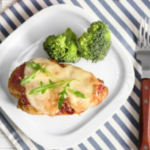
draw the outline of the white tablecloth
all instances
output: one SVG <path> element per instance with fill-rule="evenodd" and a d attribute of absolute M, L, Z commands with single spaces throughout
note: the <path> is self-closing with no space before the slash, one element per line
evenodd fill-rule
<path fill-rule="evenodd" d="M 14 146 L 6 136 L 1 130 L 0 128 L 0 150 L 16 150 L 16 148 Z M 0 11 L 1 12 L 5 10 L 5 8 L 6 10 L 8 6 L 9 7 L 16 1 L 18 0 L 2 0 L 2 9 Z"/>
<path fill-rule="evenodd" d="M 12 7 L 0 15 L 0 20 L 2 23 L 0 26 L 2 29 L 2 33 L 0 37 L 0 42 L 4 42 L 2 41 L 21 24 L 30 17 L 42 9 L 49 6 L 66 3 L 66 4 L 79 6 L 88 11 L 92 14 L 97 16 L 104 22 L 108 23 L 113 36 L 118 43 L 121 47 L 120 51 L 122 50 L 126 50 L 130 59 L 133 63 L 134 68 L 135 72 L 135 84 L 133 90 L 131 94 L 127 100 L 113 116 L 102 126 L 94 133 L 83 142 L 66 150 L 114 150 L 137 150 L 138 148 L 139 107 L 140 99 L 140 87 L 141 71 L 141 67 L 135 56 L 135 52 L 139 27 L 140 23 L 141 17 L 149 17 L 150 11 L 150 4 L 149 0 L 85 0 L 22 0 L 17 3 Z M 11 125 L 3 115 L 0 110 L 0 127 L 6 134 L 18 150 L 44 150 L 44 148 L 38 145 L 31 140 L 25 135 L 15 126 Z M 5 3 L 12 2 L 16 0 L 3 0 L 3 6 L 8 5 Z M 3 148 L 2 150 L 7 150 Z"/>
<path fill-rule="evenodd" d="M 2 1 L 2 10 L 0 11 L 3 11 L 7 8 L 11 6 L 13 3 L 17 1 L 17 0 L 0 0 L 1 1 Z"/>

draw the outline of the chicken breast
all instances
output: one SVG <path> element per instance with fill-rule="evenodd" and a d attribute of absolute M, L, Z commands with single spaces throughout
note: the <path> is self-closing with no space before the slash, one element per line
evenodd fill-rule
<path fill-rule="evenodd" d="M 29 61 L 34 62 L 45 68 L 48 71 L 52 73 L 55 77 L 46 72 L 40 71 L 37 74 L 34 79 L 30 80 L 30 82 L 23 85 L 19 84 L 24 77 L 31 75 L 36 70 L 31 67 L 27 66 L 25 63 L 15 69 L 11 75 L 9 79 L 8 88 L 10 92 L 14 97 L 18 98 L 18 105 L 17 107 L 28 113 L 36 115 L 47 115 L 51 116 L 62 115 L 66 115 L 79 114 L 92 107 L 96 106 L 101 103 L 104 98 L 108 95 L 108 89 L 100 79 L 95 78 L 93 74 L 78 67 L 73 66 L 69 64 L 59 64 L 55 61 L 49 59 L 43 58 L 35 58 Z M 50 81 L 53 83 L 59 83 L 62 81 L 67 81 L 72 80 L 66 88 L 67 95 L 65 95 L 64 101 L 60 110 L 58 107 L 58 102 L 60 98 L 61 94 L 58 94 L 63 91 L 64 87 L 67 83 L 67 82 L 58 86 L 54 87 L 53 89 L 49 88 L 43 92 L 39 92 L 35 94 L 29 93 L 34 89 L 42 86 L 41 83 L 44 85 L 50 85 Z M 81 97 L 69 91 L 72 90 L 77 91 L 84 94 L 85 98 Z"/>

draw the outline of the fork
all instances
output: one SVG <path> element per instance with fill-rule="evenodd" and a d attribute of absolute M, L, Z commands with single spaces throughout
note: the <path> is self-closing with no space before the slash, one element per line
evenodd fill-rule
<path fill-rule="evenodd" d="M 142 19 L 140 25 L 138 41 L 137 46 L 137 50 L 136 55 L 137 59 L 141 61 L 142 69 L 141 90 L 140 109 L 140 113 L 139 128 L 139 150 L 150 150 L 150 18 L 148 18 L 148 26 L 147 23 L 147 18 L 143 19 L 145 20 Z"/>

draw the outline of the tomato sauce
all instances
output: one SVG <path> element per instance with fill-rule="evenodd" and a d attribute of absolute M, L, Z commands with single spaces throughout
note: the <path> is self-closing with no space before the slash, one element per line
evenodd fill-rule
<path fill-rule="evenodd" d="M 22 99 L 23 99 L 24 105 L 30 105 L 30 104 L 26 97 L 25 92 L 25 87 L 24 87 L 20 85 L 21 79 L 25 78 L 24 77 L 24 71 L 26 63 L 25 65 L 25 63 L 21 65 L 14 74 L 11 81 L 13 85 L 17 88 L 18 91 L 20 91 Z"/>
<path fill-rule="evenodd" d="M 74 109 L 73 109 L 67 105 L 68 104 L 64 102 L 62 105 L 61 109 L 60 110 L 61 114 L 62 113 L 74 114 L 75 113 Z"/>
<path fill-rule="evenodd" d="M 66 64 L 59 64 L 62 68 L 66 67 Z"/>
<path fill-rule="evenodd" d="M 103 92 L 103 91 L 105 88 L 101 83 L 98 87 L 98 95 Z"/>

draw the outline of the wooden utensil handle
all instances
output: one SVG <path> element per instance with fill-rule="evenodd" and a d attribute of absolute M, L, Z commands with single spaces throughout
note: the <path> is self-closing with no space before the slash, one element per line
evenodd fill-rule
<path fill-rule="evenodd" d="M 141 82 L 141 93 L 140 110 L 140 114 L 139 131 L 139 150 L 150 150 L 150 79 L 142 79 Z"/>

